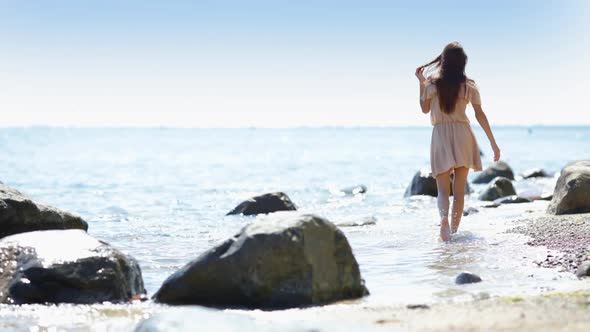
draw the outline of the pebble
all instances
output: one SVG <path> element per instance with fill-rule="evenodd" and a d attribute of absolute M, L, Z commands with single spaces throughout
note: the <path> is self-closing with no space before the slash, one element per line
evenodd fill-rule
<path fill-rule="evenodd" d="M 456 276 L 455 283 L 458 284 L 464 284 L 477 283 L 482 281 L 481 277 L 475 274 L 468 272 L 463 272 Z"/>

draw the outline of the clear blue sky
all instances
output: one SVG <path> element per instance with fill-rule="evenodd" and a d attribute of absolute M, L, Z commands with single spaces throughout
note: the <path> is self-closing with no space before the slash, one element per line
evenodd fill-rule
<path fill-rule="evenodd" d="M 417 80 L 413 76 L 415 67 L 435 57 L 449 41 L 461 41 L 469 55 L 468 72 L 480 85 L 484 109 L 494 124 L 590 124 L 590 118 L 585 101 L 590 73 L 589 18 L 590 1 L 580 0 L 548 1 L 279 1 L 152 1 L 148 0 L 54 1 L 0 0 L 0 107 L 3 111 L 0 126 L 23 125 L 45 125 L 194 126 L 198 127 L 360 125 L 429 125 L 429 120 L 419 112 Z"/>

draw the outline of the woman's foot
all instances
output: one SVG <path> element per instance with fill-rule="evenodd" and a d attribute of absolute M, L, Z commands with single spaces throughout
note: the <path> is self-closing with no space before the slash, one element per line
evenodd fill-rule
<path fill-rule="evenodd" d="M 451 239 L 451 235 L 448 220 L 448 218 L 443 218 L 441 219 L 440 230 L 440 237 L 442 241 L 447 242 Z"/>

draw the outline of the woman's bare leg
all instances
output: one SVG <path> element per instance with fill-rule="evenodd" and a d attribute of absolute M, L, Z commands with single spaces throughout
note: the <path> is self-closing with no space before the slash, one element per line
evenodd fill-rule
<path fill-rule="evenodd" d="M 437 201 L 440 218 L 440 236 L 443 241 L 447 241 L 450 240 L 450 232 L 448 220 L 449 207 L 450 185 L 450 175 L 451 171 L 449 171 L 444 173 L 436 175 L 436 179 L 438 191 Z"/>
<path fill-rule="evenodd" d="M 451 221 L 451 233 L 456 233 L 460 224 L 463 212 L 464 206 L 464 199 L 466 182 L 469 169 L 464 167 L 454 169 L 453 192 L 453 200 Z"/>

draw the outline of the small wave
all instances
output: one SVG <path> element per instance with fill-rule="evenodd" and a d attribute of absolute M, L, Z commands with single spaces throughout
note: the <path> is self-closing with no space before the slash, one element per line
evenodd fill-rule
<path fill-rule="evenodd" d="M 484 238 L 473 233 L 468 231 L 461 231 L 451 235 L 451 242 L 454 243 L 467 243 L 476 242 L 484 240 Z"/>
<path fill-rule="evenodd" d="M 116 215 L 128 215 L 128 211 L 121 207 L 117 206 L 110 206 L 105 208 L 101 211 L 105 214 Z"/>

